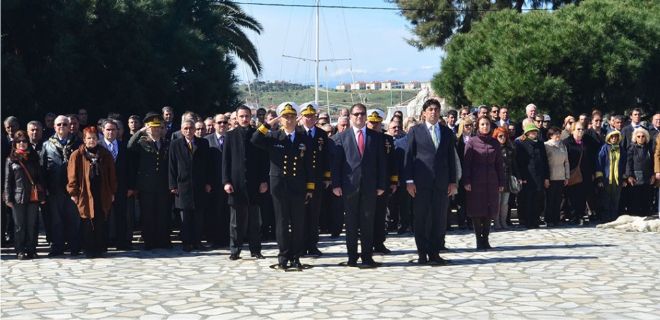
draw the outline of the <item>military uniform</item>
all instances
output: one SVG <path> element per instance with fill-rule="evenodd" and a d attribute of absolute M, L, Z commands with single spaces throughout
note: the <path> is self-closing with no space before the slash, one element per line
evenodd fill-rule
<path fill-rule="evenodd" d="M 147 135 L 141 132 L 134 135 L 128 142 L 129 160 L 128 188 L 138 192 L 142 225 L 142 236 L 146 250 L 157 248 L 170 248 L 170 225 L 171 195 L 168 189 L 168 159 L 169 145 L 163 137 L 158 141 L 153 140 Z M 159 127 L 163 121 L 158 114 L 144 119 L 145 125 L 152 127 Z"/>
<path fill-rule="evenodd" d="M 318 249 L 319 233 L 319 222 L 321 214 L 321 208 L 324 198 L 324 182 L 329 183 L 331 177 L 329 165 L 330 149 L 330 141 L 326 132 L 320 128 L 315 126 L 309 129 L 302 126 L 300 128 L 310 139 L 311 143 L 309 152 L 312 158 L 312 169 L 314 177 L 315 188 L 312 199 L 305 204 L 305 215 L 306 219 L 305 228 L 305 249 L 307 254 L 312 255 L 322 255 Z M 313 102 L 309 102 L 301 106 L 301 115 L 305 116 L 310 115 L 315 115 L 319 107 Z"/>
<path fill-rule="evenodd" d="M 305 201 L 306 193 L 311 193 L 315 188 L 311 147 L 312 143 L 310 138 L 299 129 L 287 134 L 284 130 L 270 131 L 268 124 L 262 124 L 252 136 L 252 143 L 268 152 L 270 161 L 270 190 L 273 200 L 275 216 L 276 236 L 279 249 L 278 260 L 278 266 L 283 269 L 289 268 L 287 262 L 291 261 L 291 266 L 299 269 L 303 268 L 298 258 L 304 254 L 305 218 Z M 295 103 L 289 102 L 278 106 L 278 115 L 297 114 Z"/>
<path fill-rule="evenodd" d="M 387 188 L 384 193 L 377 197 L 375 213 L 374 238 L 374 252 L 385 253 L 390 253 L 390 250 L 385 247 L 384 243 L 386 238 L 387 228 L 386 222 L 387 210 L 387 204 L 391 195 L 391 188 Z M 379 130 L 378 134 L 382 136 L 383 140 L 383 146 L 385 151 L 386 159 L 385 164 L 388 179 L 389 177 L 390 185 L 396 186 L 398 183 L 398 165 L 396 159 L 394 141 L 392 136 L 385 134 Z M 369 122 L 382 123 L 384 116 L 384 112 L 377 109 L 372 109 L 367 111 L 367 121 Z"/>

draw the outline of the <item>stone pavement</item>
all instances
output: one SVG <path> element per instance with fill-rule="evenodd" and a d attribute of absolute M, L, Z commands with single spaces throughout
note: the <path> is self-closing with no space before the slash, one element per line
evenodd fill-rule
<path fill-rule="evenodd" d="M 283 272 L 268 268 L 275 263 L 276 249 L 272 243 L 265 246 L 266 260 L 254 260 L 246 257 L 236 262 L 229 261 L 226 249 L 197 253 L 185 253 L 179 249 L 154 251 L 110 252 L 106 258 L 92 260 L 84 258 L 44 258 L 28 261 L 18 261 L 8 252 L 3 253 L 1 265 L 1 319 L 92 319 L 222 319 L 245 318 L 261 319 L 326 318 L 339 319 L 440 318 L 487 319 L 660 319 L 660 233 L 632 233 L 591 228 L 561 228 L 496 232 L 491 235 L 491 243 L 497 249 L 489 252 L 475 252 L 473 234 L 457 232 L 448 234 L 447 243 L 452 250 L 442 256 L 450 260 L 450 265 L 441 267 L 417 266 L 407 262 L 416 257 L 413 238 L 392 236 L 386 243 L 393 251 L 391 255 L 375 257 L 385 265 L 377 269 L 358 269 L 337 266 L 346 259 L 343 239 L 333 240 L 323 237 L 321 250 L 326 254 L 320 259 L 303 259 L 303 263 L 313 264 L 314 268 L 300 272 Z"/>

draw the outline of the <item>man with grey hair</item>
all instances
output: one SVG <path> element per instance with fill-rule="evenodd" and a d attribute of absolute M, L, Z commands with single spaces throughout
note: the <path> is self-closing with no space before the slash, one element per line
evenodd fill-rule
<path fill-rule="evenodd" d="M 9 116 L 4 121 L 4 126 L 6 135 L 3 135 L 2 140 L 2 156 L 4 160 L 7 157 L 11 151 L 11 144 L 14 135 L 20 126 L 18 119 L 13 116 Z M 3 200 L 2 207 L 2 216 L 0 220 L 2 221 L 2 245 L 4 246 L 13 242 L 14 233 L 13 231 L 14 227 L 13 224 L 12 211 L 7 207 Z M 4 183 L 2 183 L 2 191 L 4 195 Z"/>
<path fill-rule="evenodd" d="M 76 205 L 66 191 L 68 161 L 72 153 L 80 147 L 81 140 L 78 136 L 71 134 L 70 121 L 68 116 L 60 115 L 55 118 L 55 134 L 44 142 L 41 162 L 44 169 L 47 184 L 49 213 L 51 217 L 52 241 L 49 256 L 58 256 L 64 254 L 65 243 L 68 243 L 71 255 L 76 256 L 80 254 L 80 219 Z"/>
<path fill-rule="evenodd" d="M 189 121 L 193 121 L 193 129 L 194 127 L 194 123 L 197 121 L 198 115 L 191 111 L 187 111 L 182 114 L 181 121 L 181 126 L 185 122 Z M 183 137 L 181 130 L 172 133 L 171 137 L 171 141 Z"/>
<path fill-rule="evenodd" d="M 348 116 L 340 116 L 338 119 L 336 127 L 336 133 L 340 133 L 347 129 L 349 124 L 349 120 Z"/>
<path fill-rule="evenodd" d="M 35 151 L 40 154 L 42 149 L 43 143 L 43 129 L 42 124 L 38 121 L 34 120 L 27 123 L 27 132 L 29 139 L 29 141 Z"/>

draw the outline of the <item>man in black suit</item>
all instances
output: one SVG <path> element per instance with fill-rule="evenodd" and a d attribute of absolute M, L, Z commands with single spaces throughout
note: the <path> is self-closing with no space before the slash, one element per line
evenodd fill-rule
<path fill-rule="evenodd" d="M 110 216 L 112 222 L 114 233 L 110 235 L 110 239 L 114 242 L 117 250 L 132 250 L 132 227 L 133 223 L 132 218 L 128 216 L 127 211 L 128 171 L 128 157 L 126 145 L 117 139 L 118 131 L 118 127 L 115 120 L 107 119 L 101 123 L 103 138 L 99 144 L 107 149 L 112 155 L 114 162 L 117 181 L 117 186 Z"/>
<path fill-rule="evenodd" d="M 316 186 L 314 180 L 312 139 L 301 130 L 296 130 L 297 106 L 292 102 L 286 102 L 277 107 L 277 117 L 263 124 L 254 133 L 251 140 L 253 144 L 267 151 L 270 159 L 270 190 L 272 197 L 276 223 L 276 237 L 279 249 L 278 260 L 278 265 L 280 269 L 294 268 L 301 271 L 303 267 L 299 259 L 305 252 L 305 203 L 311 199 Z M 281 122 L 281 130 L 271 131 L 270 129 L 277 122 Z"/>
<path fill-rule="evenodd" d="M 268 191 L 268 158 L 266 153 L 252 144 L 250 140 L 256 129 L 250 127 L 251 111 L 247 106 L 241 105 L 236 110 L 238 127 L 227 132 L 222 155 L 222 181 L 225 192 L 229 194 L 228 201 L 230 208 L 230 260 L 239 260 L 245 236 L 249 239 L 249 246 L 252 256 L 258 259 L 264 258 L 261 253 L 260 232 L 261 219 L 258 200 L 258 195 Z"/>
<path fill-rule="evenodd" d="M 418 263 L 423 264 L 429 263 L 436 264 L 445 264 L 444 260 L 439 256 L 439 252 L 445 248 L 444 241 L 447 225 L 447 208 L 449 200 L 448 196 L 456 192 L 455 136 L 451 130 L 438 124 L 441 105 L 436 99 L 429 99 L 422 106 L 425 121 L 411 128 L 408 133 L 408 149 L 406 153 L 406 157 L 404 178 L 406 182 L 406 187 L 413 200 L 415 240 L 419 256 Z"/>
<path fill-rule="evenodd" d="M 387 186 L 384 143 L 381 135 L 370 129 L 366 128 L 366 107 L 359 102 L 351 107 L 351 127 L 337 135 L 334 156 L 332 163 L 332 181 L 333 193 L 344 200 L 346 215 L 346 238 L 348 257 L 347 265 L 352 267 L 357 266 L 358 253 L 357 249 L 358 233 L 361 244 L 361 255 L 363 267 L 376 267 L 380 265 L 374 261 L 372 256 L 373 252 L 374 221 L 376 198 L 384 193 Z"/>
<path fill-rule="evenodd" d="M 165 138 L 168 139 L 172 136 L 173 133 L 179 131 L 180 129 L 180 124 L 176 123 L 173 108 L 170 106 L 164 106 L 162 109 L 162 117 L 164 121 L 164 127 L 166 131 Z"/>
<path fill-rule="evenodd" d="M 209 142 L 211 158 L 211 183 L 212 191 L 211 196 L 205 216 L 205 233 L 207 240 L 211 242 L 214 247 L 221 247 L 228 246 L 229 242 L 229 209 L 227 195 L 223 190 L 222 179 L 222 153 L 228 127 L 228 120 L 224 114 L 217 114 L 214 118 L 214 132 L 204 137 Z"/>
<path fill-rule="evenodd" d="M 200 242 L 203 230 L 203 220 L 205 206 L 208 194 L 211 190 L 211 184 L 209 153 L 209 145 L 206 139 L 195 137 L 194 132 L 194 121 L 187 120 L 182 123 L 181 132 L 184 137 L 171 142 L 169 153 L 169 189 L 175 196 L 175 208 L 182 210 L 182 234 L 183 250 L 187 252 L 197 249 L 204 249 Z"/>
<path fill-rule="evenodd" d="M 387 206 L 391 195 L 396 192 L 398 181 L 398 167 L 396 162 L 394 140 L 392 136 L 383 133 L 381 124 L 385 115 L 383 111 L 378 109 L 372 109 L 367 111 L 367 128 L 374 130 L 377 134 L 381 135 L 384 143 L 383 147 L 386 155 L 385 163 L 389 187 L 382 195 L 378 196 L 375 209 L 374 240 L 374 252 L 385 254 L 392 253 L 384 244 L 386 238 L 387 228 L 386 224 Z"/>
<path fill-rule="evenodd" d="M 311 143 L 309 152 L 312 160 L 312 165 L 315 187 L 313 197 L 307 203 L 305 207 L 306 214 L 305 225 L 305 247 L 307 255 L 317 256 L 321 256 L 322 252 L 318 249 L 320 216 L 323 197 L 326 187 L 330 185 L 329 151 L 329 139 L 326 132 L 320 128 L 316 126 L 316 116 L 318 108 L 317 104 L 313 102 L 307 102 L 300 106 L 300 113 L 302 116 L 300 129 L 311 138 Z"/>
<path fill-rule="evenodd" d="M 130 159 L 128 163 L 128 197 L 136 196 L 139 200 L 143 241 L 146 250 L 158 248 L 170 248 L 171 212 L 171 196 L 168 186 L 168 159 L 169 141 L 164 137 L 166 130 L 162 117 L 157 114 L 149 114 L 144 119 L 145 127 L 129 139 L 128 148 Z"/>

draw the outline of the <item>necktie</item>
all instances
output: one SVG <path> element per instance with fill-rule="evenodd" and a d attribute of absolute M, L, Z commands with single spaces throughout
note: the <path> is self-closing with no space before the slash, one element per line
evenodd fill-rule
<path fill-rule="evenodd" d="M 187 144 L 189 151 L 192 152 L 192 144 L 189 140 L 187 143 Z"/>
<path fill-rule="evenodd" d="M 311 138 L 312 136 L 312 131 L 310 128 L 308 131 L 308 134 Z"/>
<path fill-rule="evenodd" d="M 435 148 L 437 149 L 439 144 L 437 134 L 435 129 L 435 125 L 432 125 L 430 129 L 431 135 Z"/>
<path fill-rule="evenodd" d="M 109 146 L 109 149 L 112 155 L 114 160 L 118 159 L 117 158 L 117 150 L 115 148 L 113 143 L 111 143 L 107 146 Z"/>
<path fill-rule="evenodd" d="M 292 134 L 287 134 L 287 137 L 290 142 L 294 142 L 292 140 Z"/>
<path fill-rule="evenodd" d="M 358 134 L 357 138 L 358 142 L 358 149 L 361 157 L 362 155 L 363 157 L 365 147 L 364 142 L 364 138 L 362 130 L 358 130 Z"/>
<path fill-rule="evenodd" d="M 224 140 L 224 136 L 220 136 L 218 140 L 218 143 L 221 148 L 223 145 Z"/>

